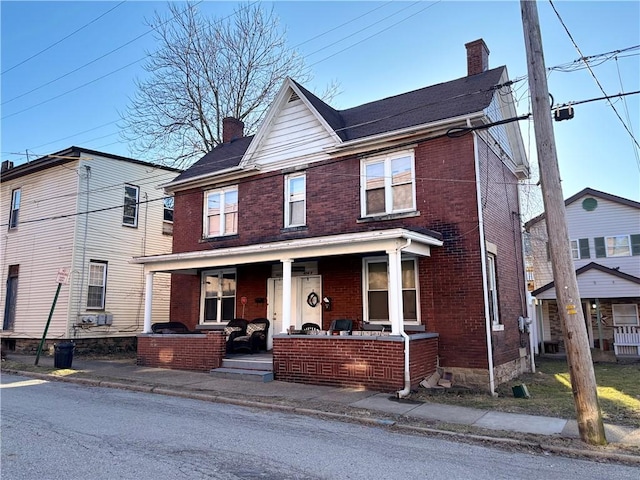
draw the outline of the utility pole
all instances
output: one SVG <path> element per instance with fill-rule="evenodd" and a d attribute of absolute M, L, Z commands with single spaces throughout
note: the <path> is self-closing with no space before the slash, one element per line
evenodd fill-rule
<path fill-rule="evenodd" d="M 606 440 L 600 408 L 598 402 L 595 375 L 573 262 L 570 253 L 568 231 L 551 117 L 551 113 L 539 21 L 536 2 L 529 0 L 521 0 L 521 10 L 528 65 L 528 74 L 531 97 L 541 184 L 558 309 L 562 322 L 563 333 L 580 437 L 584 442 L 595 445 L 605 445 Z"/>

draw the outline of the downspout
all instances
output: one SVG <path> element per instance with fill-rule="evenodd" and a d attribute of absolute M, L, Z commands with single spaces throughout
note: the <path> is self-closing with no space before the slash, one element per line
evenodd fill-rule
<path fill-rule="evenodd" d="M 396 392 L 397 398 L 403 398 L 409 395 L 411 390 L 410 365 L 410 338 L 404 330 L 404 311 L 403 314 L 399 320 L 400 324 L 400 334 L 404 340 L 404 388 L 401 390 Z M 403 246 L 398 248 L 399 255 L 401 256 L 401 251 L 407 248 L 411 245 L 411 239 L 406 239 L 407 243 Z M 402 263 L 400 257 L 400 279 L 401 277 L 401 267 Z M 398 300 L 402 303 L 402 297 Z M 401 294 L 402 288 L 401 287 L 400 292 Z"/>
<path fill-rule="evenodd" d="M 481 262 L 484 304 L 485 304 L 485 323 L 489 377 L 490 394 L 495 397 L 495 388 L 494 369 L 492 353 L 492 327 L 489 313 L 487 279 L 486 264 L 486 250 L 482 206 L 479 160 L 477 134 L 474 130 L 473 134 L 474 144 L 474 157 L 476 184 L 476 194 L 480 241 Z M 471 122 L 467 120 L 468 127 L 471 127 Z"/>
<path fill-rule="evenodd" d="M 86 173 L 86 198 L 85 217 L 84 234 L 82 246 L 82 260 L 80 280 L 80 290 L 78 294 L 77 307 L 78 316 L 81 312 L 85 276 L 87 243 L 88 233 L 89 214 L 90 202 L 90 185 L 91 167 L 88 165 L 84 165 Z"/>

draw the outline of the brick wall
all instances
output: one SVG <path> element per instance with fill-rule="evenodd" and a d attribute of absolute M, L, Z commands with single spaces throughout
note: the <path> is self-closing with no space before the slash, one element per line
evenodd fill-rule
<path fill-rule="evenodd" d="M 195 189 L 177 194 L 175 200 L 174 253 L 221 248 L 325 235 L 349 233 L 401 227 L 434 230 L 442 234 L 445 246 L 432 248 L 432 257 L 419 259 L 420 300 L 422 320 L 429 332 L 438 332 L 441 366 L 488 369 L 479 224 L 477 206 L 473 135 L 468 135 L 457 139 L 444 138 L 421 143 L 415 149 L 417 207 L 420 216 L 375 222 L 357 222 L 360 215 L 360 160 L 356 156 L 314 164 L 307 169 L 307 228 L 283 231 L 283 203 L 284 173 L 273 172 L 257 175 L 239 183 L 239 232 L 236 236 L 202 241 L 203 191 Z M 514 242 L 514 230 L 518 225 L 514 211 L 518 211 L 515 177 L 507 171 L 493 154 L 484 154 L 480 174 L 482 186 L 483 212 L 488 240 L 498 245 L 498 266 L 500 311 L 509 327 L 495 338 L 495 362 L 515 360 L 518 351 L 519 335 L 510 327 L 520 314 L 519 284 L 524 281 L 514 268 L 522 269 L 518 231 Z M 320 258 L 319 266 L 323 279 L 323 293 L 333 298 L 333 310 L 323 313 L 323 327 L 327 328 L 333 318 L 353 318 L 359 328 L 362 314 L 361 258 L 353 257 Z M 255 305 L 255 298 L 266 297 L 267 268 L 256 267 L 255 274 L 249 267 L 239 267 L 237 298 L 248 296 L 246 319 L 266 313 L 266 305 Z M 197 278 L 189 287 L 185 282 L 172 293 L 172 320 L 196 322 L 199 312 L 199 286 Z"/>
<path fill-rule="evenodd" d="M 522 239 L 517 179 L 482 141 L 479 141 L 481 192 L 481 202 L 484 221 L 485 239 L 497 246 L 496 265 L 496 276 L 500 319 L 505 330 L 492 332 L 493 355 L 494 365 L 498 365 L 512 362 L 520 358 L 519 347 L 528 347 L 528 335 L 521 333 L 518 329 L 518 316 L 527 316 L 522 248 Z"/>
<path fill-rule="evenodd" d="M 212 331 L 205 334 L 175 334 L 151 335 L 145 334 L 138 336 L 137 364 L 151 367 L 208 372 L 212 369 L 220 367 L 225 353 L 225 336 L 223 331 Z"/>
<path fill-rule="evenodd" d="M 277 380 L 297 383 L 360 388 L 385 392 L 390 392 L 404 388 L 404 341 L 402 337 L 384 337 L 378 338 L 348 337 L 280 336 L 274 338 L 273 358 L 274 366 L 274 375 Z M 411 341 L 410 372 L 413 384 L 417 385 L 422 380 L 436 370 L 437 356 L 437 337 Z"/>

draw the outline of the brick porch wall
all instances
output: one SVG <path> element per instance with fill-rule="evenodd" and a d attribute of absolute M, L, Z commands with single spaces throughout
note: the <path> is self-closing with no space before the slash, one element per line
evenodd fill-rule
<path fill-rule="evenodd" d="M 137 365 L 161 368 L 207 372 L 212 369 L 220 367 L 225 353 L 225 336 L 223 331 L 211 331 L 204 334 L 143 334 L 138 336 Z"/>
<path fill-rule="evenodd" d="M 400 337 L 360 337 L 356 336 L 332 337 L 295 335 L 274 337 L 273 355 L 274 375 L 277 380 L 298 383 L 357 388 L 386 392 L 398 390 L 404 388 L 404 339 Z M 412 386 L 416 385 L 427 376 L 436 371 L 437 361 L 438 337 L 432 334 L 420 334 L 413 336 L 410 345 L 410 373 Z"/>

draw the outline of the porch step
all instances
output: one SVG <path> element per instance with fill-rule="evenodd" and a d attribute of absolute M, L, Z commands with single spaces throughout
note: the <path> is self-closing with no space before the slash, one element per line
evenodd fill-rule
<path fill-rule="evenodd" d="M 223 358 L 221 367 L 231 369 L 252 370 L 267 371 L 271 372 L 273 369 L 273 362 L 272 358 L 261 358 L 257 356 L 253 358 L 250 356 L 241 356 L 234 358 Z"/>
<path fill-rule="evenodd" d="M 210 374 L 215 377 L 239 380 L 246 380 L 266 383 L 274 380 L 273 371 L 250 369 L 235 368 L 221 367 L 216 369 L 211 370 Z"/>

